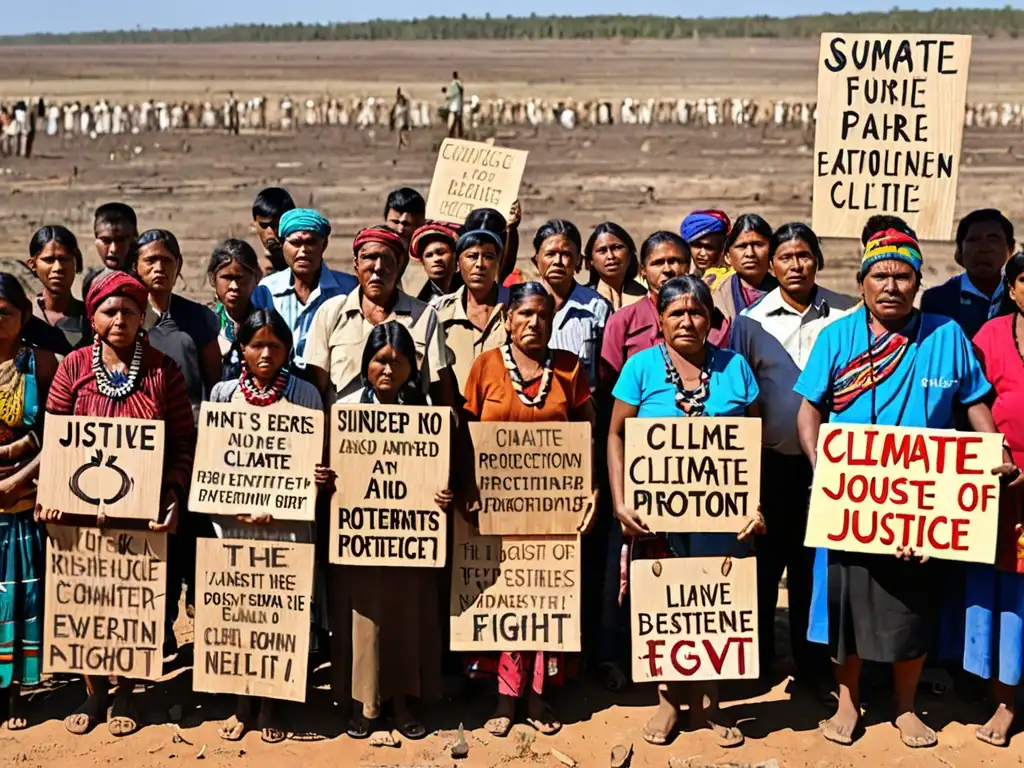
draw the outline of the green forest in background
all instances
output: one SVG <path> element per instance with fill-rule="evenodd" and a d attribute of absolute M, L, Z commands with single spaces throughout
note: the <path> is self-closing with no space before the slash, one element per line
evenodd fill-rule
<path fill-rule="evenodd" d="M 597 16 L 575 17 L 542 16 L 514 17 L 433 17 L 411 20 L 387 20 L 326 24 L 246 24 L 221 27 L 168 30 L 133 30 L 13 36 L 0 36 L 0 44 L 212 43 L 377 40 L 516 40 L 637 38 L 641 39 L 732 38 L 811 38 L 823 32 L 881 32 L 970 34 L 993 37 L 1017 37 L 1024 32 L 1024 11 L 1006 7 L 1002 9 L 953 9 L 922 12 L 897 10 L 881 13 L 828 14 L 783 18 L 765 16 L 725 18 L 690 18 L 655 16 Z"/>

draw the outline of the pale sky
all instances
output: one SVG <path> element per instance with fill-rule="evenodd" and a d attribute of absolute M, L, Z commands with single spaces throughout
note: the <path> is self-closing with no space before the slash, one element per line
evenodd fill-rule
<path fill-rule="evenodd" d="M 141 2 L 137 0 L 103 0 L 96 2 L 81 0 L 0 0 L 3 22 L 0 26 L 0 36 L 40 32 L 63 32 L 144 28 L 192 28 L 244 23 L 276 24 L 294 22 L 315 23 L 367 20 L 371 18 L 408 18 L 431 16 L 478 16 L 488 11 L 492 16 L 539 14 L 551 15 L 613 14 L 617 13 L 695 16 L 707 11 L 707 4 L 674 0 L 547 0 L 491 0 L 483 3 L 464 0 L 392 0 L 388 3 L 365 3 L 352 0 L 289 0 L 175 0 L 171 2 Z M 904 9 L 926 10 L 936 7 L 936 3 L 925 0 L 847 0 L 841 3 L 831 0 L 770 0 L 766 2 L 735 0 L 726 7 L 716 7 L 716 12 L 735 16 L 758 15 L 798 15 L 828 12 L 885 11 L 896 5 Z M 1005 0 L 973 0 L 972 8 L 1001 8 L 1009 3 Z M 1008 4 L 1019 8 L 1024 4 L 1019 0 Z"/>

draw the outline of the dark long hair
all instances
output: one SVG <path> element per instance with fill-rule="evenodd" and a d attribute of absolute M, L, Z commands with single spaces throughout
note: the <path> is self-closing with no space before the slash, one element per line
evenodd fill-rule
<path fill-rule="evenodd" d="M 769 249 L 769 261 L 772 261 L 779 246 L 789 241 L 799 240 L 806 244 L 816 258 L 819 271 L 824 267 L 824 259 L 819 240 L 815 232 L 806 224 L 799 222 L 792 222 L 781 226 L 771 235 Z"/>
<path fill-rule="evenodd" d="M 126 259 L 126 270 L 137 274 L 137 264 L 139 252 L 142 248 L 151 244 L 161 244 L 175 257 L 180 273 L 183 263 L 183 256 L 177 239 L 173 233 L 168 230 L 158 229 L 151 229 L 142 233 L 130 251 Z"/>
<path fill-rule="evenodd" d="M 592 266 L 592 252 L 598 238 L 605 234 L 610 234 L 619 239 L 626 247 L 629 253 L 629 261 L 624 278 L 624 284 L 633 280 L 637 277 L 639 266 L 636 245 L 629 233 L 622 227 L 615 222 L 607 221 L 598 224 L 588 239 L 583 250 L 584 260 L 590 270 L 589 286 L 594 287 L 599 283 L 600 277 Z"/>
<path fill-rule="evenodd" d="M 412 405 L 426 405 L 426 399 L 422 390 L 419 369 L 417 363 L 415 344 L 408 328 L 393 320 L 375 326 L 368 337 L 361 361 L 361 375 L 365 387 L 371 387 L 368 376 L 368 369 L 375 356 L 383 349 L 389 346 L 408 361 L 410 366 L 410 376 L 402 385 L 400 390 L 404 403 Z"/>
<path fill-rule="evenodd" d="M 1012 314 L 1020 311 L 1016 303 L 1010 296 L 1010 290 L 1022 273 L 1024 275 L 1024 252 L 1018 252 L 1007 261 L 1004 270 L 1004 291 L 999 310 L 1000 315 Z"/>
<path fill-rule="evenodd" d="M 207 271 L 208 276 L 213 277 L 223 268 L 233 262 L 237 262 L 245 269 L 257 275 L 261 274 L 258 258 L 252 246 L 244 240 L 230 238 L 217 245 L 212 252 Z"/>
<path fill-rule="evenodd" d="M 59 245 L 74 257 L 76 273 L 82 272 L 83 266 L 83 259 L 77 239 L 73 233 L 65 227 L 60 225 L 48 225 L 42 227 L 34 234 L 29 243 L 29 252 L 30 258 L 36 258 L 49 243 L 54 242 Z"/>
<path fill-rule="evenodd" d="M 750 213 L 740 214 L 734 222 L 725 243 L 725 251 L 728 252 L 733 247 L 740 236 L 749 232 L 754 232 L 760 235 L 770 242 L 773 234 L 772 227 L 764 218 L 757 214 Z"/>
<path fill-rule="evenodd" d="M 237 340 L 240 346 L 246 346 L 251 343 L 256 333 L 265 328 L 270 328 L 273 333 L 285 346 L 290 359 L 293 347 L 293 335 L 285 320 L 275 309 L 261 308 L 252 311 L 246 319 L 239 327 L 237 333 Z"/>

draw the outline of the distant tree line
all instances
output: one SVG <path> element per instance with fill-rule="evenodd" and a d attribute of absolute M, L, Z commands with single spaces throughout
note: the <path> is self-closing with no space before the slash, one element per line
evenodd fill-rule
<path fill-rule="evenodd" d="M 255 24 L 172 30 L 140 30 L 11 36 L 0 36 L 0 44 L 93 44 L 278 42 L 376 40 L 513 40 L 641 38 L 648 39 L 725 38 L 812 38 L 825 31 L 972 34 L 981 36 L 1017 38 L 1024 30 L 1024 11 L 1007 6 L 1002 9 L 952 9 L 921 12 L 895 9 L 886 13 L 826 14 L 785 18 L 762 16 L 727 18 L 688 18 L 657 16 L 597 16 L 575 17 L 554 16 L 504 17 L 433 17 L 409 20 L 377 20 L 353 23 L 264 25 Z"/>

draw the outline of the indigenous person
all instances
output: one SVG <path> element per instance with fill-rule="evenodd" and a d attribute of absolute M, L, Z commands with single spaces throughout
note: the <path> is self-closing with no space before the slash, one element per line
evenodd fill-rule
<path fill-rule="evenodd" d="M 318 309 L 328 300 L 348 295 L 357 285 L 356 279 L 343 272 L 329 269 L 324 263 L 324 254 L 328 246 L 331 229 L 330 222 L 315 210 L 295 208 L 283 214 L 280 220 L 278 233 L 282 246 L 287 269 L 263 278 L 251 296 L 252 305 L 257 308 L 273 308 L 284 318 L 293 335 L 295 366 L 303 369 L 306 340 Z"/>
<path fill-rule="evenodd" d="M 394 104 L 393 104 L 390 116 L 390 128 L 392 132 L 397 132 L 396 150 L 400 152 L 404 147 L 408 145 L 408 134 L 410 130 L 409 109 L 409 102 L 407 98 L 400 87 L 397 90 Z"/>
<path fill-rule="evenodd" d="M 731 326 L 736 315 L 751 305 L 776 286 L 777 282 L 769 271 L 769 246 L 772 235 L 771 226 L 757 214 L 743 214 L 735 220 L 726 240 L 726 263 L 733 272 L 718 280 L 713 291 L 714 302 L 721 315 L 720 327 L 713 329 L 709 337 L 710 343 L 721 348 L 728 346 Z"/>
<path fill-rule="evenodd" d="M 596 227 L 584 247 L 584 263 L 591 274 L 587 285 L 611 303 L 614 310 L 633 304 L 644 297 L 648 291 L 636 279 L 638 272 L 638 262 L 635 244 L 627 231 L 614 222 L 603 222 Z"/>
<path fill-rule="evenodd" d="M 319 393 L 313 385 L 291 374 L 288 363 L 291 356 L 291 333 L 283 319 L 274 310 L 262 309 L 251 313 L 239 326 L 237 339 L 243 360 L 238 377 L 215 384 L 209 401 L 216 403 L 236 402 L 262 407 L 284 402 L 319 411 L 323 406 Z M 315 543 L 314 527 L 312 522 L 275 520 L 271 511 L 262 508 L 247 515 L 214 517 L 213 527 L 218 538 Z M 238 742 L 255 723 L 260 730 L 262 741 L 279 744 L 287 735 L 278 725 L 273 699 L 239 695 L 235 714 L 217 731 L 222 739 Z M 334 478 L 333 471 L 322 463 L 314 467 L 314 480 L 320 488 L 331 485 Z M 260 713 L 254 719 L 253 707 L 258 704 Z"/>
<path fill-rule="evenodd" d="M 502 262 L 498 274 L 498 280 L 505 288 L 524 280 L 516 265 L 519 247 L 519 228 L 522 212 L 520 203 L 517 199 L 513 205 L 508 219 L 495 209 L 485 208 L 472 210 L 468 215 L 463 225 L 464 232 L 482 229 L 489 230 L 501 237 L 505 245 Z"/>
<path fill-rule="evenodd" d="M 398 234 L 386 226 L 380 225 L 360 230 L 353 243 L 354 266 L 359 288 L 346 295 L 327 300 L 317 312 L 310 329 L 305 357 L 312 379 L 328 403 L 361 390 L 360 363 L 369 335 L 375 326 L 393 319 L 408 329 L 415 342 L 420 383 L 429 394 L 433 405 L 453 405 L 455 391 L 445 347 L 445 335 L 434 308 L 407 295 L 398 288 L 399 268 L 407 248 Z"/>
<path fill-rule="evenodd" d="M 398 188 L 389 194 L 385 204 L 384 213 L 384 223 L 399 234 L 408 250 L 413 233 L 425 222 L 426 202 L 420 193 L 410 188 Z M 405 264 L 402 269 L 404 273 Z"/>
<path fill-rule="evenodd" d="M 794 223 L 781 226 L 770 238 L 768 258 L 779 286 L 745 309 L 733 321 L 729 348 L 741 355 L 752 368 L 759 390 L 757 404 L 762 420 L 761 506 L 768 530 L 757 544 L 759 640 L 762 675 L 767 675 L 775 658 L 775 616 L 780 578 L 786 570 L 792 656 L 796 665 L 796 680 L 803 684 L 822 678 L 827 660 L 807 638 L 813 576 L 814 550 L 804 547 L 812 474 L 811 464 L 802 451 L 795 421 L 803 399 L 792 390 L 820 332 L 854 306 L 857 301 L 816 284 L 816 276 L 825 263 L 817 236 L 804 224 Z"/>
<path fill-rule="evenodd" d="M 264 250 L 264 255 L 262 271 L 265 277 L 278 272 L 288 271 L 289 267 L 283 254 L 282 238 L 279 234 L 279 227 L 282 216 L 296 207 L 291 195 L 284 189 L 277 187 L 271 187 L 262 190 L 256 197 L 252 206 L 253 227 Z"/>
<path fill-rule="evenodd" d="M 552 348 L 550 342 L 555 314 L 554 299 L 540 283 L 526 282 L 514 286 L 509 290 L 507 328 L 508 341 L 499 348 L 484 352 L 473 364 L 465 385 L 465 415 L 468 420 L 488 422 L 519 422 L 584 421 L 595 424 L 595 412 L 585 371 L 580 360 L 573 353 Z M 469 674 L 496 674 L 498 681 L 498 704 L 494 713 L 484 726 L 493 735 L 506 737 L 516 716 L 516 700 L 527 697 L 527 723 L 543 734 L 555 734 L 562 726 L 542 697 L 548 677 L 557 686 L 564 677 L 564 661 L 559 654 L 539 652 L 504 652 L 497 660 L 491 657 L 472 660 Z"/>
<path fill-rule="evenodd" d="M 124 269 L 125 263 L 134 242 L 138 236 L 138 227 L 136 214 L 130 206 L 119 202 L 113 202 L 99 206 L 94 213 L 94 232 L 96 248 L 101 262 L 106 269 L 117 270 Z"/>
<path fill-rule="evenodd" d="M 211 255 L 207 273 L 208 280 L 217 297 L 217 303 L 214 310 L 219 324 L 218 346 L 221 357 L 219 381 L 229 381 L 240 377 L 242 364 L 242 353 L 237 341 L 237 330 L 254 311 L 251 301 L 251 296 L 260 278 L 261 273 L 257 255 L 252 247 L 243 240 L 229 239 L 217 246 Z"/>
<path fill-rule="evenodd" d="M 579 231 L 572 223 L 564 220 L 551 220 L 542 225 L 534 237 L 534 263 L 538 270 L 542 283 L 554 297 L 555 312 L 550 342 L 552 348 L 567 351 L 577 356 L 586 371 L 592 391 L 596 388 L 598 381 L 598 365 L 604 328 L 613 310 L 610 302 L 602 297 L 594 290 L 578 283 L 574 276 L 580 263 L 582 245 Z"/>
<path fill-rule="evenodd" d="M 330 606 L 332 625 L 332 687 L 338 704 L 359 704 L 362 710 L 354 712 L 346 731 L 351 738 L 361 739 L 380 729 L 381 705 L 391 701 L 394 728 L 408 740 L 422 739 L 428 732 L 411 711 L 409 699 L 432 700 L 441 696 L 441 639 L 438 569 L 430 568 L 332 565 L 330 569 Z M 407 326 L 391 319 L 370 329 L 360 363 L 360 386 L 341 401 L 349 403 L 396 405 L 427 405 L 423 384 L 419 381 L 418 350 Z M 435 495 L 435 504 L 444 511 L 451 508 L 453 497 L 447 487 Z"/>
<path fill-rule="evenodd" d="M 920 287 L 922 258 L 918 242 L 906 233 L 892 229 L 877 233 L 868 240 L 858 277 L 864 304 L 822 330 L 793 390 L 804 398 L 796 420 L 802 448 L 814 465 L 819 429 L 824 422 L 948 429 L 953 425 L 953 405 L 963 405 L 970 426 L 976 432 L 996 432 L 992 414 L 984 401 L 991 389 L 963 331 L 952 320 L 914 310 L 913 301 Z M 935 733 L 915 714 L 915 691 L 932 638 L 942 595 L 941 572 L 909 548 L 897 547 L 892 556 L 820 550 L 816 556 L 809 640 L 828 643 L 839 687 L 838 713 L 819 725 L 825 739 L 850 745 L 859 721 L 859 682 L 862 660 L 893 664 L 896 707 L 895 723 L 906 746 L 925 747 L 937 743 Z M 1016 470 L 1009 461 L 994 472 L 1005 475 Z"/>
<path fill-rule="evenodd" d="M 434 298 L 454 293 L 462 284 L 459 274 L 455 247 L 461 228 L 457 225 L 446 222 L 429 221 L 419 227 L 411 236 L 409 249 L 413 259 L 417 264 L 412 270 L 406 272 L 402 279 L 403 290 L 407 290 L 418 299 L 429 303 Z M 422 282 L 422 287 L 415 289 L 416 282 Z"/>
<path fill-rule="evenodd" d="M 42 291 L 36 296 L 32 306 L 33 315 L 58 333 L 52 334 L 61 348 L 53 350 L 64 356 L 81 343 L 85 334 L 84 303 L 72 296 L 72 287 L 76 276 L 82 269 L 82 255 L 75 237 L 65 226 L 44 226 L 34 234 L 29 244 L 29 257 L 27 264 L 42 284 Z"/>
<path fill-rule="evenodd" d="M 991 681 L 997 710 L 988 721 L 976 730 L 978 740 L 1000 747 L 1007 745 L 1016 714 L 1016 691 L 1020 684 L 1024 662 L 1024 559 L 1021 555 L 1021 492 L 1016 488 L 1003 488 L 999 509 L 1000 529 L 995 566 L 967 563 L 965 629 L 964 670 Z M 987 321 L 973 339 L 975 350 L 995 393 L 991 414 L 1009 449 L 1015 464 L 1024 453 L 1024 435 L 1020 417 L 1024 402 L 1024 255 L 1018 253 L 1005 265 L 1005 290 L 1014 307 L 1012 314 Z"/>
<path fill-rule="evenodd" d="M 693 260 L 691 272 L 701 278 L 714 290 L 717 282 L 729 274 L 730 270 L 725 264 L 726 242 L 731 226 L 729 217 L 721 210 L 711 209 L 695 211 L 684 218 L 680 228 L 680 234 L 690 247 Z"/>
<path fill-rule="evenodd" d="M 45 567 L 44 528 L 34 520 L 36 489 L 34 484 L 39 472 L 39 452 L 41 444 L 42 408 L 57 367 L 57 360 L 51 352 L 29 346 L 24 333 L 34 308 L 14 275 L 0 272 L 0 400 L 3 404 L 0 414 L 0 510 L 0 579 L 4 587 L 0 595 L 0 686 L 8 689 L 5 722 L 9 730 L 22 730 L 28 725 L 21 706 L 21 687 L 37 685 L 40 681 Z"/>
<path fill-rule="evenodd" d="M 965 270 L 939 286 L 925 290 L 921 300 L 921 311 L 950 317 L 959 324 L 968 338 L 972 338 L 986 322 L 999 314 L 1004 298 L 1004 282 L 1002 272 L 1005 264 L 1013 254 L 1015 245 L 1013 224 L 995 208 L 971 211 L 957 226 L 955 262 Z"/>
<path fill-rule="evenodd" d="M 452 82 L 445 88 L 447 107 L 447 121 L 448 137 L 462 139 L 464 135 L 463 110 L 464 104 L 464 89 L 457 72 L 452 72 Z"/>
<path fill-rule="evenodd" d="M 180 510 L 186 503 L 195 446 L 195 429 L 184 379 L 175 362 L 151 346 L 142 328 L 142 317 L 148 300 L 146 287 L 128 272 L 112 271 L 94 280 L 86 300 L 86 311 L 95 334 L 92 347 L 75 350 L 59 364 L 45 407 L 48 414 L 156 420 L 164 422 L 165 445 L 160 508 L 163 519 L 148 523 L 151 531 L 174 533 Z M 133 682 L 120 677 L 111 707 L 109 681 L 103 676 L 86 676 L 87 699 L 79 709 L 64 720 L 67 731 L 80 736 L 107 719 L 109 732 L 117 737 L 135 732 L 139 722 L 131 698 Z M 94 525 L 102 522 L 65 515 L 62 511 L 37 507 L 38 519 L 49 524 Z"/>
<path fill-rule="evenodd" d="M 503 251 L 503 243 L 499 236 L 488 230 L 476 230 L 461 234 L 454 248 L 459 272 L 457 278 L 462 285 L 453 293 L 437 297 L 432 302 L 444 331 L 447 354 L 459 393 L 463 389 L 474 361 L 484 352 L 498 348 L 506 343 L 506 306 L 508 302 L 508 290 L 497 283 L 497 274 Z"/>
<path fill-rule="evenodd" d="M 614 512 L 625 536 L 634 539 L 634 556 L 639 544 L 648 557 L 744 556 L 747 552 L 746 538 L 764 528 L 760 512 L 735 536 L 730 533 L 696 534 L 674 534 L 643 542 L 652 533 L 637 511 L 628 505 L 624 493 L 624 449 L 625 423 L 628 418 L 729 417 L 752 415 L 759 388 L 745 359 L 729 350 L 716 349 L 707 342 L 714 306 L 709 288 L 695 275 L 685 275 L 668 280 L 658 293 L 658 309 L 662 341 L 655 346 L 636 353 L 625 364 L 613 390 L 614 401 L 608 438 L 608 468 Z M 659 685 L 659 708 L 643 730 L 643 738 L 651 744 L 666 744 L 677 729 L 680 704 L 689 701 L 691 728 L 710 727 L 724 748 L 742 745 L 744 736 L 719 707 L 716 683 L 675 683 Z"/>

